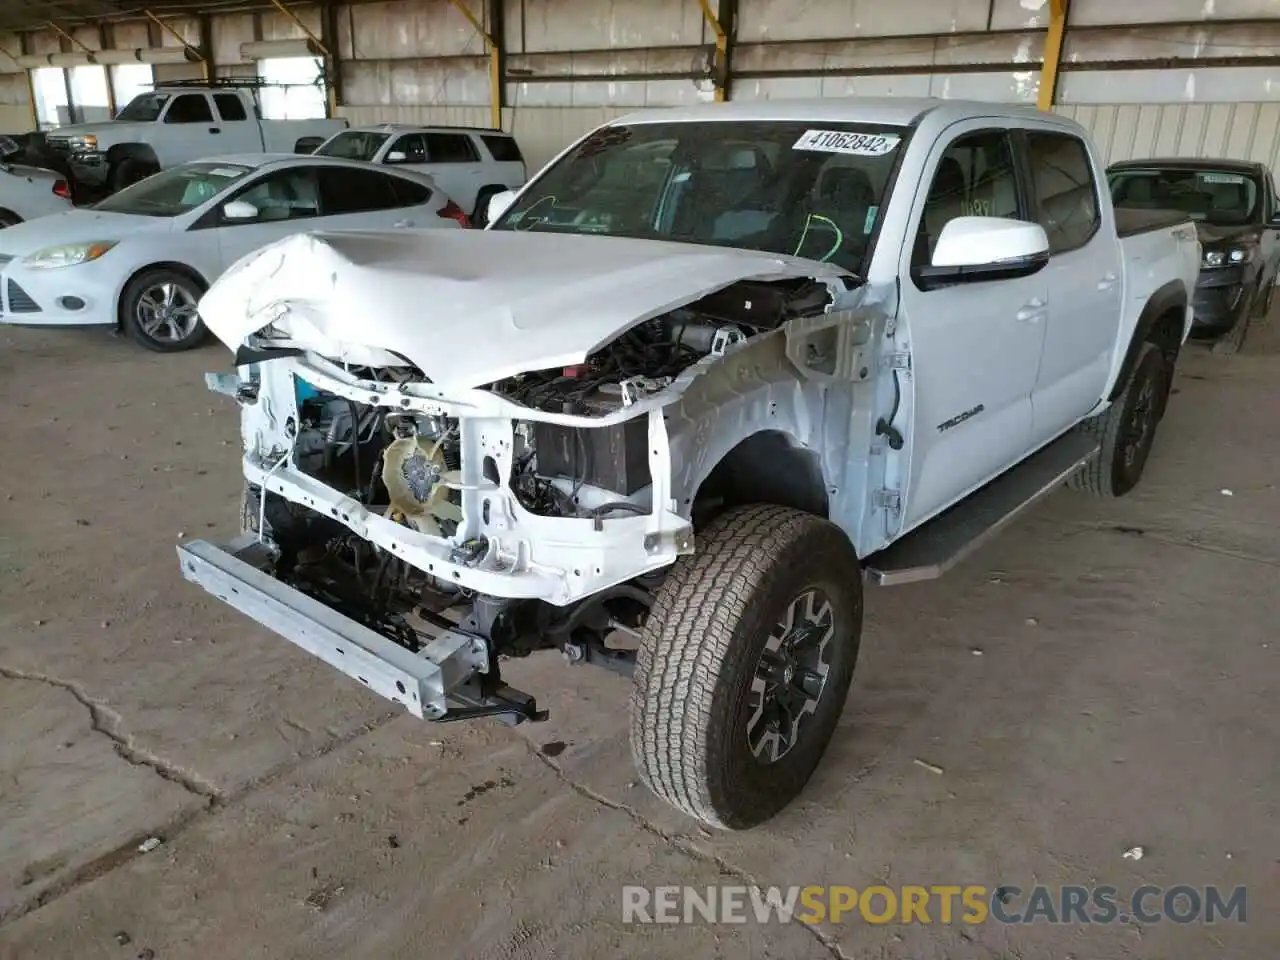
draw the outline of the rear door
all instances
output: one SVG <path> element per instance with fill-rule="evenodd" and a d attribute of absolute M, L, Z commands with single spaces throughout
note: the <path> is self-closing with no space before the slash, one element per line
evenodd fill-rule
<path fill-rule="evenodd" d="M 426 217 L 426 208 L 422 206 L 407 206 L 405 201 L 419 198 L 410 191 L 397 188 L 404 180 L 374 169 L 339 166 L 319 167 L 320 194 L 323 216 L 319 226 L 328 229 L 386 229 L 433 226 Z M 430 199 L 430 191 L 425 191 L 424 204 Z"/>
<path fill-rule="evenodd" d="M 1013 134 L 1007 129 L 990 127 L 991 121 L 968 121 L 951 126 L 930 150 L 924 181 L 928 186 L 915 201 L 912 216 L 914 241 L 905 248 L 900 266 L 902 310 L 910 341 L 911 374 L 895 374 L 903 403 L 908 390 L 913 405 L 909 479 L 902 529 L 906 530 L 926 520 L 1021 459 L 1027 451 L 1032 429 L 1031 396 L 1045 340 L 1047 287 L 1042 271 L 1031 276 L 933 286 L 919 276 L 919 268 L 929 264 L 941 229 L 955 217 L 977 215 L 1025 220 L 1030 216 L 1021 166 L 1017 162 Z"/>
<path fill-rule="evenodd" d="M 1106 187 L 1097 177 L 1088 146 L 1081 138 L 1061 130 L 1028 128 L 1023 137 L 1035 212 L 1049 239 L 1051 261 L 1043 272 L 1048 288 L 1049 315 L 1044 351 L 1033 395 L 1035 446 L 1048 441 L 1087 415 L 1098 404 L 1108 380 L 1115 343 L 1121 324 L 1123 290 L 1121 253 L 1111 205 L 1103 202 L 1099 192 Z"/>
<path fill-rule="evenodd" d="M 219 145 L 221 153 L 255 152 L 263 149 L 258 123 L 250 114 L 242 97 L 235 93 L 214 93 L 213 98 L 221 140 Z"/>

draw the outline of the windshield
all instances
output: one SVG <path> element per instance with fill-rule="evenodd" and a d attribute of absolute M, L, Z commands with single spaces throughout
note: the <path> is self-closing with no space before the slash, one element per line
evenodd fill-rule
<path fill-rule="evenodd" d="M 389 134 L 361 131 L 345 131 L 333 136 L 314 151 L 314 155 L 364 161 L 372 161 L 381 147 L 388 138 Z"/>
<path fill-rule="evenodd" d="M 251 168 L 231 163 L 206 162 L 186 164 L 151 176 L 101 201 L 93 208 L 101 211 L 159 217 L 174 217 L 187 212 L 216 196 L 228 186 L 251 172 Z"/>
<path fill-rule="evenodd" d="M 830 262 L 857 273 L 867 256 L 902 137 L 902 130 L 846 124 L 759 121 L 706 121 L 609 126 L 595 132 L 537 179 L 491 229 L 547 231 L 667 240 L 765 251 Z"/>
<path fill-rule="evenodd" d="M 1117 207 L 1144 209 L 1166 209 L 1181 212 L 1194 220 L 1222 226 L 1244 225 L 1253 222 L 1260 192 L 1259 185 L 1252 177 L 1242 173 L 1184 168 L 1128 169 L 1112 172 L 1109 176 L 1113 202 Z"/>
<path fill-rule="evenodd" d="M 144 93 L 133 98 L 116 116 L 117 120 L 128 121 L 151 122 L 158 119 L 165 104 L 169 99 L 169 95 L 160 93 Z"/>

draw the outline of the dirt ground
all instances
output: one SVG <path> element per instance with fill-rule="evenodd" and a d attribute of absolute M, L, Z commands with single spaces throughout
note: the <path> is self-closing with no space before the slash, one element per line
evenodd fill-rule
<path fill-rule="evenodd" d="M 862 660 L 836 742 L 801 800 L 765 828 L 713 836 L 656 802 L 634 778 L 627 747 L 624 679 L 545 654 L 514 665 L 508 677 L 553 712 L 544 725 L 426 725 L 404 714 L 181 581 L 173 552 L 178 539 L 232 536 L 239 488 L 234 406 L 204 390 L 201 372 L 230 366 L 223 348 L 159 357 L 99 332 L 0 330 L 0 958 L 480 958 L 498 960 L 551 957 L 985 958 L 1256 957 L 1272 955 L 1280 934 L 1280 741 L 1277 451 L 1280 447 L 1280 348 L 1273 321 L 1239 358 L 1189 349 L 1143 487 L 1123 501 L 1099 502 L 1062 490 L 941 582 L 869 592 Z M 1247 886 L 1247 923 L 869 925 L 854 914 L 841 923 L 648 926 L 622 923 L 622 885 L 867 884 L 1140 886 Z"/>

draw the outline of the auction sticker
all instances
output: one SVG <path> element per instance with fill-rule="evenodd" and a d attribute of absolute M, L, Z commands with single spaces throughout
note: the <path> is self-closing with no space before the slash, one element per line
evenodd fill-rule
<path fill-rule="evenodd" d="M 1206 172 L 1200 175 L 1200 179 L 1205 183 L 1222 184 L 1243 184 L 1246 178 L 1240 175 Z"/>
<path fill-rule="evenodd" d="M 883 156 L 893 151 L 900 142 L 900 137 L 896 135 L 869 134 L 823 130 L 808 130 L 797 140 L 792 149 L 871 157 Z"/>

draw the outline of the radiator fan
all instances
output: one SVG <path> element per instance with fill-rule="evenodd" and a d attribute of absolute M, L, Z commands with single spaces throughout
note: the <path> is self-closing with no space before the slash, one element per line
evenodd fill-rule
<path fill-rule="evenodd" d="M 456 523 L 462 520 L 461 508 L 448 500 L 450 488 L 447 484 L 459 482 L 460 478 L 456 471 L 448 471 L 442 440 L 433 441 L 416 436 L 398 438 L 387 446 L 383 455 L 382 479 L 389 493 L 391 515 L 399 514 L 406 523 L 422 533 L 438 537 L 443 535 L 440 524 L 445 521 Z"/>

